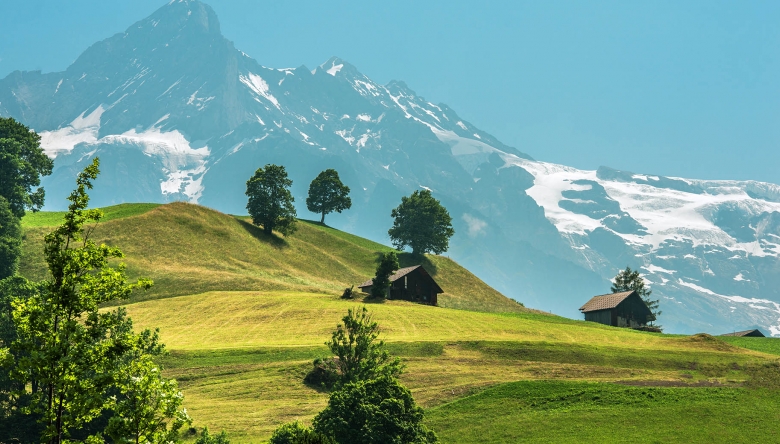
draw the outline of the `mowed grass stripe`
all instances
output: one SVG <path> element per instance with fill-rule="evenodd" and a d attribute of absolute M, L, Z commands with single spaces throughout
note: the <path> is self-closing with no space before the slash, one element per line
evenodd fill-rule
<path fill-rule="evenodd" d="M 299 346 L 319 346 L 326 340 L 347 310 L 364 305 L 358 300 L 343 300 L 331 294 L 292 292 L 209 292 L 203 294 L 134 303 L 126 306 L 137 327 L 160 327 L 162 340 L 172 349 L 183 350 L 221 349 L 247 347 Z M 542 341 L 554 343 L 588 344 L 630 349 L 683 350 L 722 352 L 732 355 L 766 355 L 729 345 L 719 340 L 650 334 L 585 322 L 547 322 L 550 317 L 531 314 L 506 315 L 441 308 L 400 301 L 366 304 L 381 326 L 384 339 L 395 342 L 500 341 Z"/>

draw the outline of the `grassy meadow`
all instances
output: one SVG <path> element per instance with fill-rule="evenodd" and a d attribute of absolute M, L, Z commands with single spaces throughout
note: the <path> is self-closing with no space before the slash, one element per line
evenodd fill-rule
<path fill-rule="evenodd" d="M 367 306 L 382 328 L 382 336 L 392 353 L 402 358 L 407 370 L 402 379 L 426 411 L 426 421 L 445 442 L 773 442 L 779 439 L 774 427 L 780 419 L 780 339 L 666 335 L 615 328 L 538 313 L 504 297 L 454 262 L 439 256 L 426 256 L 424 265 L 447 292 L 439 297 L 440 308 L 399 301 L 376 303 L 338 298 L 345 287 L 362 282 L 373 274 L 377 253 L 390 248 L 316 223 L 300 222 L 298 232 L 286 238 L 266 236 L 245 219 L 183 203 L 158 206 L 125 206 L 96 227 L 93 237 L 122 249 L 130 275 L 154 278 L 155 287 L 124 302 L 137 328 L 157 328 L 170 353 L 162 359 L 167 375 L 178 379 L 195 426 L 228 431 L 233 442 L 264 442 L 280 423 L 298 419 L 308 423 L 327 402 L 327 393 L 301 382 L 315 357 L 328 355 L 324 343 L 348 308 Z M 58 220 L 50 213 L 40 213 L 24 218 L 25 238 L 22 272 L 30 278 L 43 278 L 42 238 Z M 412 258 L 402 254 L 402 266 L 411 265 Z"/>

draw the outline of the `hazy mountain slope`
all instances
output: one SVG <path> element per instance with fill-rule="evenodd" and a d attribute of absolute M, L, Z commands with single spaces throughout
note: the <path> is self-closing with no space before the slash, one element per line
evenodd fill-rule
<path fill-rule="evenodd" d="M 63 73 L 15 72 L 0 81 L 0 114 L 14 116 L 41 133 L 46 151 L 55 158 L 55 173 L 45 180 L 48 209 L 61 209 L 75 173 L 93 156 L 100 155 L 104 170 L 92 198 L 98 206 L 124 202 L 188 200 L 230 213 L 245 213 L 245 182 L 257 168 L 271 162 L 287 166 L 300 216 L 307 215 L 304 203 L 309 182 L 324 168 L 336 168 L 352 190 L 353 208 L 341 215 L 328 215 L 328 224 L 380 241 L 386 241 L 390 209 L 414 189 L 430 188 L 452 213 L 456 232 L 449 254 L 499 290 L 532 306 L 578 318 L 577 308 L 592 295 L 608 292 L 610 277 L 627 265 L 644 270 L 662 304 L 662 322 L 670 332 L 717 332 L 758 326 L 780 334 L 778 238 L 778 186 L 754 182 L 714 182 L 646 176 L 612 170 L 584 171 L 536 161 L 464 121 L 446 105 L 429 103 L 399 80 L 380 86 L 348 63 L 335 57 L 312 70 L 306 68 L 266 69 L 222 37 L 212 8 L 196 1 L 172 2 L 122 32 L 92 46 Z"/>

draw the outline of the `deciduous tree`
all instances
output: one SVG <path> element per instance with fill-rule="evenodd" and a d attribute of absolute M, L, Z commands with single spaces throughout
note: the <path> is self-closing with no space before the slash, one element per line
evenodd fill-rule
<path fill-rule="evenodd" d="M 39 290 L 26 299 L 18 298 L 13 302 L 17 338 L 11 348 L 17 360 L 13 373 L 14 379 L 25 384 L 31 380 L 38 389 L 32 392 L 31 411 L 37 413 L 44 428 L 42 441 L 59 444 L 67 440 L 71 432 L 79 429 L 113 406 L 113 401 L 106 391 L 117 383 L 118 372 L 128 352 L 139 346 L 139 337 L 133 333 L 131 323 L 124 309 L 99 311 L 99 306 L 106 302 L 126 298 L 135 288 L 149 288 L 151 281 L 141 279 L 132 284 L 127 282 L 123 264 L 111 268 L 109 260 L 123 257 L 119 249 L 97 244 L 90 238 L 91 228 L 84 226 L 90 222 L 97 222 L 102 214 L 100 210 L 87 210 L 89 198 L 87 194 L 99 172 L 99 162 L 97 158 L 77 177 L 77 187 L 68 198 L 70 204 L 63 223 L 45 238 L 44 255 L 51 276 L 39 286 Z M 142 349 L 154 344 L 141 345 Z"/>
<path fill-rule="evenodd" d="M 325 215 L 335 211 L 340 213 L 344 210 L 351 208 L 351 199 L 349 196 L 350 188 L 342 183 L 336 170 L 332 169 L 328 169 L 323 171 L 311 182 L 306 202 L 308 210 L 315 213 L 321 214 L 321 223 L 324 223 Z"/>
<path fill-rule="evenodd" d="M 14 275 L 17 269 L 21 250 L 22 232 L 19 218 L 14 215 L 8 202 L 4 197 L 0 196 L 0 280 Z"/>
<path fill-rule="evenodd" d="M 625 270 L 620 271 L 615 277 L 612 284 L 611 289 L 613 293 L 629 291 L 636 291 L 646 304 L 656 319 L 663 313 L 659 308 L 659 300 L 654 300 L 650 297 L 652 292 L 646 285 L 639 272 L 627 266 Z"/>
<path fill-rule="evenodd" d="M 192 422 L 186 411 L 182 406 L 183 397 L 175 380 L 162 377 L 160 367 L 152 361 L 149 355 L 143 355 L 134 358 L 120 370 L 115 392 L 116 402 L 112 409 L 114 413 L 106 429 L 106 434 L 117 442 L 152 443 L 168 443 L 178 440 L 180 428 Z"/>
<path fill-rule="evenodd" d="M 400 360 L 391 357 L 386 349 L 383 341 L 377 340 L 379 335 L 379 328 L 378 323 L 374 321 L 366 308 L 362 307 L 361 309 L 349 309 L 347 315 L 342 318 L 343 324 L 339 324 L 332 334 L 332 340 L 325 343 L 334 355 L 338 357 L 337 364 L 342 382 L 347 382 L 370 379 L 381 375 L 396 376 L 400 375 L 402 368 Z"/>
<path fill-rule="evenodd" d="M 373 379 L 355 381 L 347 384 L 331 394 L 326 408 L 315 417 L 313 425 L 314 430 L 324 435 L 331 436 L 339 443 L 384 444 L 405 444 L 414 443 L 425 444 L 438 442 L 437 436 L 422 423 L 424 414 L 422 409 L 416 405 L 411 393 L 395 377 L 384 375 Z"/>
<path fill-rule="evenodd" d="M 413 255 L 420 255 L 430 252 L 437 254 L 447 251 L 449 239 L 455 234 L 451 224 L 452 220 L 446 209 L 434 198 L 429 190 L 414 191 L 411 196 L 403 197 L 400 205 L 391 211 L 391 215 L 394 219 L 393 226 L 388 232 L 394 246 L 400 251 L 407 246 L 411 247 Z"/>
<path fill-rule="evenodd" d="M 18 218 L 24 217 L 26 208 L 37 212 L 44 204 L 44 189 L 39 187 L 40 177 L 51 174 L 53 166 L 53 161 L 49 159 L 40 147 L 40 136 L 12 118 L 0 118 L 0 195 L 6 199 L 14 215 Z"/>
<path fill-rule="evenodd" d="M 285 235 L 293 233 L 296 228 L 296 211 L 293 205 L 294 199 L 289 189 L 292 184 L 283 166 L 269 164 L 262 168 L 259 168 L 247 182 L 246 194 L 249 198 L 247 208 L 254 224 L 263 227 L 265 234 L 271 234 L 274 229 Z"/>
<path fill-rule="evenodd" d="M 377 298 L 385 298 L 391 283 L 389 279 L 399 267 L 398 259 L 396 253 L 391 251 L 386 253 L 381 253 L 380 261 L 377 267 L 375 275 L 372 281 L 371 292 L 371 296 Z"/>

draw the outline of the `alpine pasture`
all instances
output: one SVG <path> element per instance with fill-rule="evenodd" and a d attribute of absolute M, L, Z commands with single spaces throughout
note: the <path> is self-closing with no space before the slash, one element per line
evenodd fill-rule
<path fill-rule="evenodd" d="M 422 262 L 444 290 L 437 308 L 398 300 L 375 303 L 339 298 L 344 289 L 372 277 L 378 254 L 391 248 L 312 222 L 302 221 L 292 236 L 268 236 L 247 220 L 190 204 L 176 203 L 166 205 L 134 204 L 106 208 L 106 218 L 93 229 L 92 237 L 123 250 L 130 277 L 148 276 L 156 282 L 152 290 L 137 293 L 124 303 L 137 328 L 158 328 L 169 353 L 162 361 L 167 375 L 178 379 L 195 426 L 227 431 L 234 442 L 263 442 L 279 424 L 296 419 L 308 423 L 327 401 L 327 392 L 302 382 L 314 358 L 327 355 L 326 340 L 348 308 L 366 304 L 380 325 L 391 353 L 402 358 L 407 370 L 401 378 L 426 410 L 426 421 L 444 442 L 674 442 L 771 442 L 780 439 L 774 426 L 780 418 L 780 338 L 718 338 L 707 335 L 681 336 L 632 331 L 542 314 L 507 298 L 446 257 L 427 255 Z M 25 241 L 20 273 L 39 280 L 45 271 L 41 253 L 43 236 L 60 221 L 58 213 L 36 213 L 24 217 Z M 414 265 L 414 258 L 402 253 L 401 266 Z"/>

